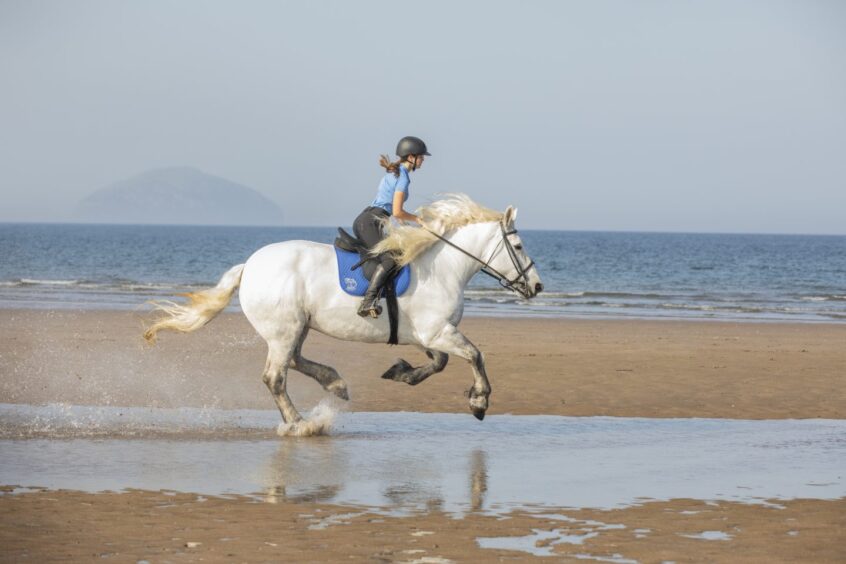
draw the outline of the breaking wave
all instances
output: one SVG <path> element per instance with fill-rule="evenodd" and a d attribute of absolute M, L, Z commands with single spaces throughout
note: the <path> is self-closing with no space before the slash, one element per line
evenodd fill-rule
<path fill-rule="evenodd" d="M 842 237 L 527 231 L 520 232 L 528 252 L 537 265 L 547 290 L 528 302 L 479 276 L 465 292 L 468 315 L 651 317 L 754 320 L 841 321 L 846 317 L 846 290 L 843 275 L 846 270 L 846 238 Z M 0 225 L 0 246 L 5 253 L 0 264 L 0 308 L 73 309 L 135 309 L 147 302 L 214 285 L 223 271 L 267 243 L 298 239 L 331 243 L 336 234 L 335 228 L 259 228 L 50 225 Z M 238 310 L 236 297 L 228 311 Z"/>
<path fill-rule="evenodd" d="M 672 293 L 599 291 L 544 292 L 531 300 L 526 300 L 502 288 L 471 288 L 465 292 L 466 310 L 472 314 L 494 314 L 503 309 L 526 316 L 545 315 L 632 317 L 648 318 L 653 317 L 790 321 L 838 321 L 846 318 L 845 295 L 831 294 L 808 296 L 744 293 L 706 293 L 698 291 Z"/>
<path fill-rule="evenodd" d="M 209 281 L 181 283 L 142 282 L 130 280 L 97 281 L 91 280 L 36 279 L 21 278 L 9 280 L 0 280 L 0 287 L 8 287 L 12 288 L 23 287 L 43 287 L 47 290 L 51 287 L 75 287 L 93 290 L 135 292 L 182 290 L 204 287 L 215 284 L 215 281 Z"/>

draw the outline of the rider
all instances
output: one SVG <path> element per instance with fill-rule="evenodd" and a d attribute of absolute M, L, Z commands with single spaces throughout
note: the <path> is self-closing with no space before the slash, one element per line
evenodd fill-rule
<path fill-rule="evenodd" d="M 354 234 L 371 248 L 384 238 L 383 223 L 385 219 L 392 216 L 399 220 L 411 222 L 419 221 L 417 216 L 404 210 L 403 206 L 408 197 L 408 190 L 410 182 L 409 174 L 422 166 L 425 157 L 430 155 L 424 142 L 419 138 L 412 136 L 406 136 L 399 141 L 396 150 L 398 161 L 391 162 L 386 154 L 380 157 L 380 164 L 387 172 L 380 182 L 376 197 L 371 204 L 360 213 L 353 223 Z M 390 253 L 383 253 L 377 257 L 378 263 L 370 281 L 369 286 L 358 309 L 358 315 L 365 317 L 378 317 L 381 313 L 379 302 L 379 294 L 386 281 L 395 272 L 396 264 Z"/>

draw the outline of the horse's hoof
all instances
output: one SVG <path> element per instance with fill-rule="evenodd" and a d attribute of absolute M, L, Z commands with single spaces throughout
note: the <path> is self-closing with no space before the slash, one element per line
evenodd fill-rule
<path fill-rule="evenodd" d="M 488 398 L 484 395 L 474 395 L 473 391 L 471 388 L 469 406 L 474 415 L 477 419 L 482 420 L 486 411 L 489 406 Z"/>
<path fill-rule="evenodd" d="M 345 384 L 342 385 L 330 386 L 326 390 L 332 393 L 339 398 L 348 402 L 350 398 L 349 395 L 348 390 Z"/>
<path fill-rule="evenodd" d="M 281 437 L 295 437 L 299 436 L 299 423 L 303 420 L 298 420 L 291 423 L 287 423 L 283 422 L 278 425 L 277 430 L 277 435 Z"/>
<path fill-rule="evenodd" d="M 403 359 L 398 359 L 397 362 L 384 373 L 381 378 L 400 382 L 404 382 L 403 377 L 408 371 L 413 370 L 413 366 Z"/>

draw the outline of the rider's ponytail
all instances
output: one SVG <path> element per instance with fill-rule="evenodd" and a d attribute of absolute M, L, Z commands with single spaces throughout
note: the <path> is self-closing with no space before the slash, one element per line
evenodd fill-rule
<path fill-rule="evenodd" d="M 380 155 L 379 163 L 386 171 L 395 175 L 395 176 L 399 176 L 399 168 L 402 162 L 403 162 L 407 159 L 405 157 L 401 158 L 394 162 L 391 162 L 387 155 Z"/>

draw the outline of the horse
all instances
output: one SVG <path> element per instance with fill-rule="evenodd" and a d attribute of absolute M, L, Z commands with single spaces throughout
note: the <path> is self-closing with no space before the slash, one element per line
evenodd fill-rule
<path fill-rule="evenodd" d="M 446 368 L 449 354 L 466 360 L 471 367 L 475 380 L 468 392 L 470 410 L 476 418 L 483 421 L 492 390 L 481 351 L 458 329 L 464 310 L 464 289 L 480 270 L 498 279 L 503 286 L 529 299 L 544 288 L 535 264 L 527 255 L 514 224 L 518 211 L 510 205 L 503 213 L 486 208 L 462 194 L 450 194 L 416 210 L 423 227 L 385 223 L 386 237 L 371 251 L 375 254 L 391 251 L 400 265 L 411 265 L 411 282 L 406 292 L 398 298 L 399 314 L 398 343 L 419 347 L 432 361 L 416 368 L 401 358 L 381 377 L 414 386 Z M 228 269 L 215 287 L 187 294 L 188 303 L 179 304 L 166 300 L 152 304 L 162 313 L 143 334 L 152 345 L 159 330 L 191 332 L 205 325 L 226 307 L 240 285 L 240 308 L 258 334 L 267 342 L 268 352 L 262 378 L 271 393 L 283 419 L 279 433 L 309 434 L 308 426 L 287 394 L 288 370 L 293 369 L 314 379 L 327 391 L 344 400 L 349 400 L 347 384 L 335 369 L 302 357 L 302 347 L 310 329 L 338 339 L 371 343 L 386 342 L 390 333 L 387 315 L 375 318 L 357 316 L 358 298 L 345 293 L 339 283 L 334 248 L 330 245 L 300 240 L 292 240 L 267 245 L 253 253 L 246 262 Z"/>

